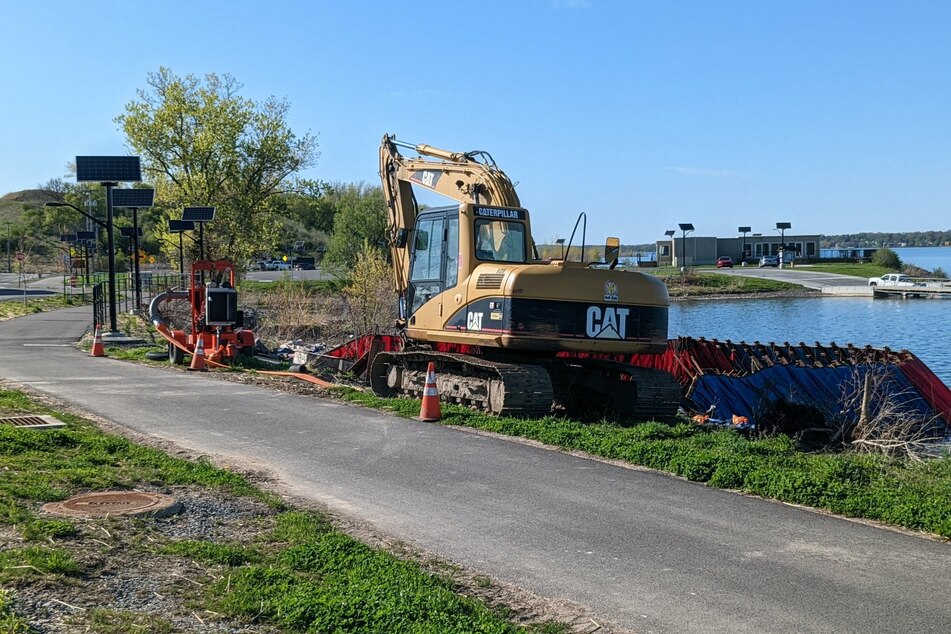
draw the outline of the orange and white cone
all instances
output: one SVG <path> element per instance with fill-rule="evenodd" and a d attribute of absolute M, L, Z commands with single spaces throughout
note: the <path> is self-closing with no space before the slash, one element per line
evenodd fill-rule
<path fill-rule="evenodd" d="M 435 366 L 433 362 L 429 362 L 427 372 L 423 395 L 421 410 L 419 420 L 426 422 L 431 422 L 441 420 L 441 410 L 438 390 L 436 385 Z"/>
<path fill-rule="evenodd" d="M 206 361 L 204 351 L 203 339 L 199 336 L 192 358 L 190 366 L 187 370 L 194 371 L 207 371 Z"/>
<path fill-rule="evenodd" d="M 95 357 L 104 357 L 106 356 L 101 335 L 100 325 L 96 324 L 93 343 L 90 354 Z"/>

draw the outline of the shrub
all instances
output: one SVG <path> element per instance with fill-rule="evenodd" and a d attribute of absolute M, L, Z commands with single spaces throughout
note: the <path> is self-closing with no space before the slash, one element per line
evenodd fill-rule
<path fill-rule="evenodd" d="M 872 263 L 893 270 L 901 270 L 902 266 L 902 262 L 897 253 L 891 249 L 886 247 L 882 247 L 876 250 L 872 258 Z"/>

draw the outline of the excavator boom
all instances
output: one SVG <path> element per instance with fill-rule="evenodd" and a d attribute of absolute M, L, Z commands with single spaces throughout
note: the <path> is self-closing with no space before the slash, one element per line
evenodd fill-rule
<path fill-rule="evenodd" d="M 519 198 L 511 181 L 486 151 L 474 151 L 465 153 L 448 151 L 424 144 L 416 145 L 398 141 L 394 135 L 384 135 L 380 148 L 380 175 L 387 204 L 390 248 L 395 272 L 396 291 L 402 295 L 408 286 L 410 247 L 409 236 L 415 230 L 418 206 L 411 188 L 414 184 L 461 203 L 474 203 L 489 206 L 520 207 Z M 414 150 L 421 158 L 406 158 L 399 152 L 400 147 Z"/>

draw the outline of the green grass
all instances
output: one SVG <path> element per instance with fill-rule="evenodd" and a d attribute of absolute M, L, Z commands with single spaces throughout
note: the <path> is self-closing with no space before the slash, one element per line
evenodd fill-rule
<path fill-rule="evenodd" d="M 241 541 L 152 539 L 153 532 L 121 537 L 128 543 L 139 544 L 156 567 L 171 566 L 177 557 L 215 568 L 208 571 L 214 579 L 195 600 L 199 608 L 243 621 L 270 624 L 293 631 L 362 632 L 502 633 L 525 631 L 512 623 L 508 608 L 490 609 L 477 601 L 460 595 L 448 575 L 426 573 L 417 563 L 400 560 L 387 552 L 369 547 L 334 530 L 326 518 L 316 513 L 290 509 L 275 497 L 254 488 L 242 476 L 213 467 L 208 462 L 181 460 L 102 432 L 75 416 L 52 411 L 17 390 L 0 390 L 0 413 L 49 413 L 68 423 L 65 430 L 41 431 L 0 426 L 0 524 L 13 526 L 38 544 L 4 550 L 0 557 L 0 582 L 40 578 L 46 583 L 80 584 L 96 570 L 84 570 L 70 552 L 70 545 L 83 539 L 70 521 L 39 518 L 31 511 L 43 502 L 59 500 L 80 491 L 152 486 L 193 485 L 249 496 L 269 503 L 279 514 L 260 516 L 260 530 Z M 144 626 L 155 632 L 175 632 L 170 623 L 150 615 L 106 609 L 77 613 L 70 617 L 91 632 L 137 632 Z M 0 594 L 0 631 L 27 632 L 27 621 L 13 612 L 6 595 Z M 119 540 L 119 531 L 147 531 L 146 524 L 134 521 L 109 524 L 112 537 Z M 560 634 L 568 631 L 562 623 L 544 623 L 528 631 Z"/>
<path fill-rule="evenodd" d="M 276 498 L 261 493 L 240 475 L 218 469 L 205 461 L 192 462 L 173 458 L 161 452 L 134 444 L 121 437 L 103 434 L 94 427 L 71 415 L 55 412 L 33 402 L 22 393 L 14 390 L 0 390 L 0 413 L 28 413 L 51 414 L 68 423 L 66 429 L 41 431 L 0 426 L 0 522 L 16 524 L 28 539 L 67 535 L 72 531 L 68 522 L 39 520 L 28 510 L 30 502 L 48 502 L 62 500 L 80 491 L 132 487 L 142 483 L 191 484 L 225 488 L 239 495 L 252 495 L 277 505 Z"/>
<path fill-rule="evenodd" d="M 13 600 L 14 596 L 11 590 L 0 589 L 0 632 L 7 634 L 28 634 L 32 631 L 27 621 L 13 612 Z"/>
<path fill-rule="evenodd" d="M 881 266 L 869 263 L 830 263 L 826 264 L 820 264 L 810 265 L 807 270 L 854 276 L 864 278 L 877 277 L 894 271 Z"/>
<path fill-rule="evenodd" d="M 441 425 L 460 425 L 507 435 L 532 439 L 567 450 L 580 450 L 598 456 L 653 468 L 720 488 L 733 489 L 770 498 L 828 510 L 842 515 L 872 519 L 951 538 L 951 455 L 922 463 L 857 453 L 803 453 L 789 437 L 747 438 L 732 430 L 718 430 L 685 423 L 674 425 L 647 423 L 624 427 L 609 423 L 587 424 L 555 417 L 527 420 L 492 416 L 443 403 Z M 419 416 L 420 401 L 412 399 L 385 399 L 354 390 L 338 388 L 344 399 L 409 417 Z"/>
<path fill-rule="evenodd" d="M 417 565 L 397 559 L 386 553 L 369 547 L 345 535 L 327 530 L 319 519 L 311 524 L 311 530 L 302 529 L 306 514 L 295 513 L 290 529 L 277 530 L 271 537 L 284 540 L 268 562 L 238 569 L 214 585 L 209 592 L 214 609 L 254 621 L 264 620 L 295 631 L 356 631 L 370 633 L 409 632 L 454 633 L 472 632 L 501 633 L 519 631 L 516 627 L 478 602 L 458 595 L 449 580 L 421 571 Z"/>
<path fill-rule="evenodd" d="M 6 582 L 13 578 L 48 574 L 74 576 L 80 572 L 79 566 L 69 551 L 62 548 L 51 548 L 44 546 L 33 546 L 25 548 L 8 549 L 0 553 L 0 581 Z"/>
<path fill-rule="evenodd" d="M 685 282 L 681 272 L 672 268 L 659 269 L 657 276 L 667 284 L 671 295 L 676 296 L 685 294 L 691 296 L 718 295 L 741 295 L 799 290 L 802 290 L 800 285 L 774 280 L 740 276 L 723 275 L 711 272 L 708 273 L 692 269 Z"/>
<path fill-rule="evenodd" d="M 91 304 L 91 293 L 86 293 L 87 301 L 83 302 L 80 296 L 72 297 L 59 294 L 51 296 L 28 298 L 26 302 L 16 299 L 0 301 L 0 321 L 31 314 L 50 311 L 72 306 L 77 306 L 85 304 Z"/>
<path fill-rule="evenodd" d="M 221 544 L 213 542 L 189 540 L 179 540 L 166 545 L 160 548 L 160 552 L 167 554 L 173 554 L 197 561 L 208 563 L 235 567 L 259 561 L 263 558 L 258 550 L 238 544 Z"/>
<path fill-rule="evenodd" d="M 241 281 L 238 285 L 239 292 L 254 292 L 265 293 L 275 292 L 283 287 L 301 287 L 318 294 L 327 294 L 338 293 L 345 284 L 345 281 L 337 280 L 293 280 L 288 277 L 283 278 L 277 278 L 272 282 L 266 282 L 246 279 Z M 279 275 L 288 275 L 284 273 L 275 272 Z"/>

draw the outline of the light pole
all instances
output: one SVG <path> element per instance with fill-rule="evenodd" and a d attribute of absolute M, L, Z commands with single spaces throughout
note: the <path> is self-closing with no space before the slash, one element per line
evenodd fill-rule
<path fill-rule="evenodd" d="M 112 229 L 111 224 L 98 219 L 72 204 L 64 202 L 48 202 L 43 206 L 48 207 L 67 207 L 76 211 L 97 225 L 106 229 L 110 239 L 110 266 L 109 270 L 111 299 L 110 304 L 110 314 L 111 332 L 116 332 L 117 328 L 115 312 L 114 275 L 114 253 L 112 253 Z M 88 266 L 88 254 L 86 260 Z M 88 268 L 87 269 L 87 279 L 88 277 Z"/>
<path fill-rule="evenodd" d="M 675 235 L 675 230 L 665 230 L 665 236 L 670 240 L 671 246 L 671 264 L 673 267 L 674 261 L 674 240 L 673 236 Z"/>
<path fill-rule="evenodd" d="M 784 261 L 785 247 L 785 242 L 784 235 L 784 231 L 791 228 L 791 223 L 787 222 L 776 222 L 776 230 L 779 230 L 781 234 L 781 240 L 779 258 L 779 262 L 780 268 L 783 268 Z"/>
<path fill-rule="evenodd" d="M 6 241 L 7 263 L 7 273 L 12 273 L 11 248 L 10 250 L 11 227 L 11 223 L 8 219 L 6 222 L 5 220 L 6 232 Z"/>
<path fill-rule="evenodd" d="M 109 305 L 110 331 L 105 335 L 120 336 L 117 325 L 116 308 L 115 253 L 113 190 L 120 182 L 141 182 L 140 160 L 138 156 L 76 156 L 76 182 L 96 182 L 106 190 L 106 205 L 107 209 L 105 226 L 107 231 L 109 274 Z"/>
<path fill-rule="evenodd" d="M 742 233 L 743 239 L 740 258 L 741 262 L 745 262 L 746 255 L 745 251 L 746 239 L 746 234 L 751 231 L 751 226 L 738 226 L 738 232 Z"/>
<path fill-rule="evenodd" d="M 186 284 L 186 278 L 184 270 L 184 259 L 183 236 L 185 231 L 193 231 L 195 227 L 195 223 L 191 221 L 168 219 L 168 229 L 169 233 L 179 233 L 179 252 L 180 278 L 184 287 Z M 194 240 L 192 236 L 188 236 Z"/>
<path fill-rule="evenodd" d="M 682 269 L 685 269 L 686 265 L 686 237 L 687 233 L 694 231 L 694 226 L 690 223 L 679 223 L 678 225 L 682 232 L 682 250 L 683 258 Z"/>

